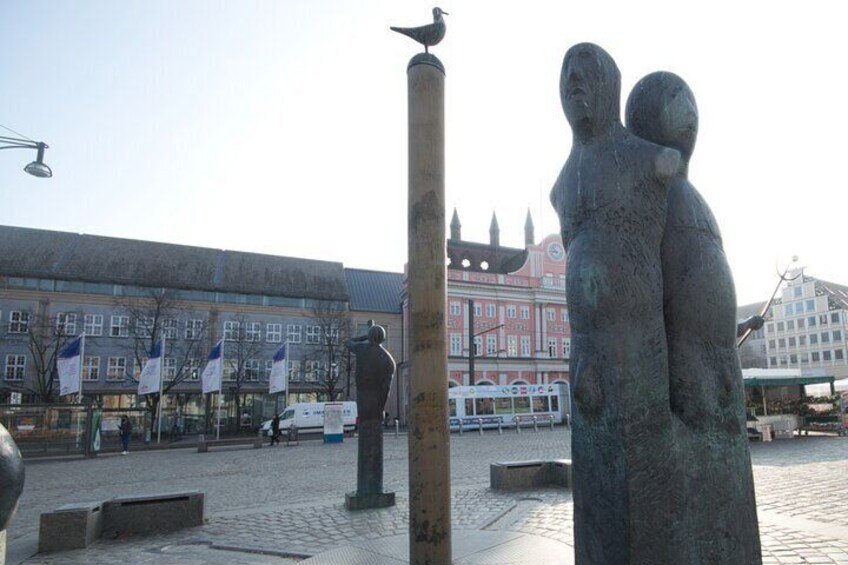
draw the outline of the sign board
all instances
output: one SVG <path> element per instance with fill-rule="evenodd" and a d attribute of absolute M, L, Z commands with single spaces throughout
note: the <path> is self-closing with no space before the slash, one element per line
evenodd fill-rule
<path fill-rule="evenodd" d="M 324 406 L 324 443 L 339 443 L 343 442 L 343 438 L 344 428 L 343 430 L 344 418 L 343 412 L 344 406 L 342 403 L 326 403 Z"/>

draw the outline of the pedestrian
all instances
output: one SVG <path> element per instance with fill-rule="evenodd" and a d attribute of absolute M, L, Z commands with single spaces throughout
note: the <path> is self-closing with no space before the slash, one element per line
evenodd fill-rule
<path fill-rule="evenodd" d="M 132 431 L 132 425 L 127 415 L 123 415 L 119 427 L 121 439 L 123 450 L 122 455 L 127 455 L 128 451 L 129 443 Z"/>
<path fill-rule="evenodd" d="M 271 439 L 270 446 L 274 446 L 274 445 L 279 443 L 280 434 L 280 419 L 279 414 L 275 414 L 271 424 Z"/>

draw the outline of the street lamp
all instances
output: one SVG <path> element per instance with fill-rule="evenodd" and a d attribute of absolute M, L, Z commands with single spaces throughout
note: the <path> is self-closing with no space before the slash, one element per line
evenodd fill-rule
<path fill-rule="evenodd" d="M 24 167 L 24 171 L 33 176 L 41 178 L 48 178 L 52 177 L 52 171 L 50 167 L 43 162 L 44 151 L 49 146 L 43 142 L 37 142 L 26 139 L 0 136 L 0 150 L 5 149 L 21 148 L 28 149 L 37 149 L 37 159 Z"/>

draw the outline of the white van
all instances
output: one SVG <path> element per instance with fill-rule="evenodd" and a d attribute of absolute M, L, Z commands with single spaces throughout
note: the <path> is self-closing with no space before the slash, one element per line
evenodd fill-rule
<path fill-rule="evenodd" d="M 324 409 L 325 403 L 296 403 L 286 408 L 280 415 L 280 429 L 282 434 L 286 435 L 289 428 L 293 425 L 297 427 L 300 433 L 323 432 L 324 424 Z M 343 421 L 344 431 L 348 432 L 356 430 L 358 415 L 356 401 L 340 402 L 343 406 Z M 262 435 L 271 436 L 271 420 L 264 421 L 260 428 Z"/>

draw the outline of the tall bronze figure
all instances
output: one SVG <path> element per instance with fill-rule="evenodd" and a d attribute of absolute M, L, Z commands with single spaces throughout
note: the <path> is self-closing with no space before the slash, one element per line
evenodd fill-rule
<path fill-rule="evenodd" d="M 348 340 L 347 345 L 355 355 L 356 363 L 356 379 L 358 426 L 357 492 L 346 494 L 346 508 L 351 509 L 377 508 L 394 505 L 394 493 L 383 493 L 383 412 L 388 396 L 395 368 L 395 361 L 382 345 L 386 337 L 385 329 L 369 320 L 368 334 Z"/>
<path fill-rule="evenodd" d="M 572 385 L 575 562 L 579 565 L 680 564 L 683 540 L 675 540 L 674 512 L 680 493 L 669 399 L 668 360 L 663 314 L 661 244 L 665 222 L 668 182 L 679 167 L 680 153 L 638 138 L 623 127 L 620 118 L 620 74 L 614 60 L 600 47 L 586 43 L 573 46 L 565 55 L 560 78 L 560 98 L 573 134 L 572 150 L 554 186 L 551 199 L 560 219 L 561 232 L 568 254 L 566 289 L 572 330 L 571 371 Z"/>
<path fill-rule="evenodd" d="M 745 422 L 743 380 L 736 347 L 737 326 L 734 282 L 723 248 L 719 227 L 708 205 L 688 179 L 688 166 L 697 135 L 698 115 L 693 92 L 679 76 L 666 72 L 655 72 L 643 78 L 632 90 L 626 106 L 626 125 L 640 138 L 678 150 L 683 158 L 670 184 L 666 224 L 662 242 L 663 295 L 665 327 L 668 347 L 671 412 L 675 420 L 675 441 L 681 451 L 680 472 L 683 479 L 679 527 L 686 533 L 683 564 L 750 564 L 762 562 L 752 475 Z"/>

